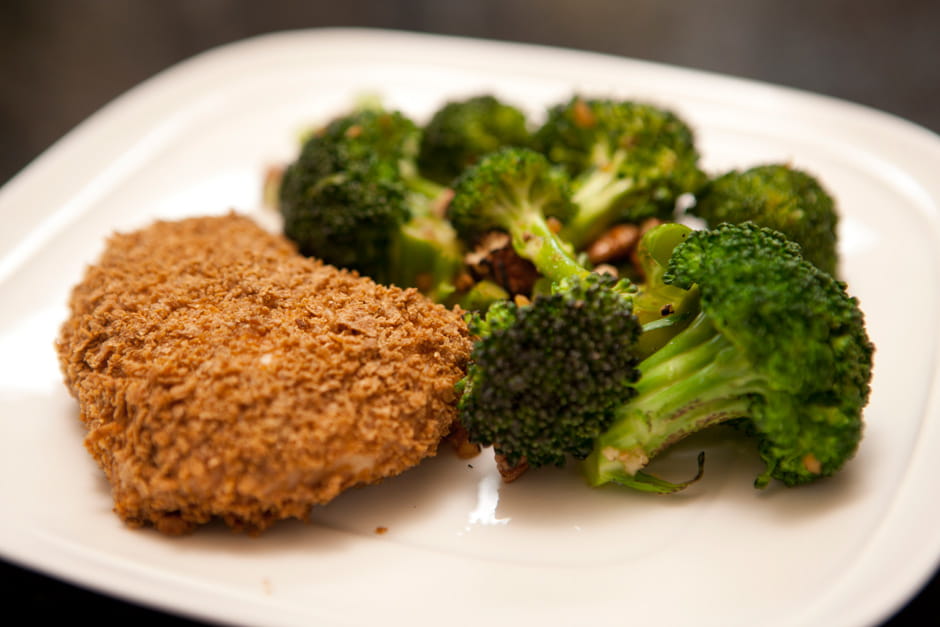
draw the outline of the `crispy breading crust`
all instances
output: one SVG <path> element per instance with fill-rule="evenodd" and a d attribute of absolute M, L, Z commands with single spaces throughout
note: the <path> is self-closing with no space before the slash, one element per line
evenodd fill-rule
<path fill-rule="evenodd" d="M 380 286 L 368 279 L 299 256 L 288 242 L 236 214 L 158 223 L 134 233 L 112 235 L 103 254 L 72 292 L 69 317 L 56 344 L 67 387 L 79 403 L 81 419 L 88 430 L 85 445 L 111 481 L 116 513 L 131 526 L 152 525 L 163 533 L 182 534 L 218 516 L 237 531 L 259 532 L 280 518 L 306 518 L 312 505 L 326 503 L 350 486 L 372 483 L 406 470 L 434 452 L 456 416 L 454 384 L 464 375 L 472 342 L 460 313 L 432 303 L 415 291 Z"/>

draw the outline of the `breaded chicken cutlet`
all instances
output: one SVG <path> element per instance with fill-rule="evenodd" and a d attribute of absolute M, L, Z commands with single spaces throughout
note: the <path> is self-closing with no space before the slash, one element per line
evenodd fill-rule
<path fill-rule="evenodd" d="M 151 525 L 163 533 L 182 534 L 217 517 L 236 530 L 259 532 L 281 518 L 306 518 L 313 505 L 326 503 L 350 486 L 373 483 L 404 471 L 434 453 L 456 417 L 454 384 L 464 375 L 472 341 L 459 312 L 434 304 L 415 291 L 381 286 L 366 278 L 300 256 L 286 240 L 263 230 L 247 217 L 232 215 L 159 222 L 137 232 L 112 235 L 101 257 L 72 292 L 69 311 L 56 345 L 66 384 L 79 403 L 81 420 L 87 428 L 86 447 L 110 480 L 116 513 L 131 526 Z"/>

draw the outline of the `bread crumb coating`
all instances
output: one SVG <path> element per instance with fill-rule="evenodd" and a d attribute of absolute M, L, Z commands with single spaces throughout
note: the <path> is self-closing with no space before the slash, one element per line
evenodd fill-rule
<path fill-rule="evenodd" d="M 99 261 L 90 267 L 70 297 L 70 314 L 55 345 L 67 387 L 79 403 L 81 420 L 87 429 L 85 445 L 111 482 L 115 512 L 131 526 L 151 525 L 166 534 L 183 534 L 217 517 L 236 530 L 256 534 L 282 518 L 306 519 L 312 506 L 326 503 L 348 488 L 401 473 L 434 453 L 456 417 L 456 382 L 464 375 L 473 342 L 459 312 L 433 303 L 414 290 L 380 286 L 369 279 L 298 255 L 288 240 L 263 230 L 247 217 L 234 214 L 159 222 L 136 232 L 112 235 Z"/>

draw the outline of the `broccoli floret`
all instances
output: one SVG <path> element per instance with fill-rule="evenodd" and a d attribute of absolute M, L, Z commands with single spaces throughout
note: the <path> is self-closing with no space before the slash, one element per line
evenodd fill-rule
<path fill-rule="evenodd" d="M 854 453 L 862 436 L 862 411 L 869 397 L 873 351 L 857 301 L 846 293 L 846 286 L 804 259 L 797 246 L 778 232 L 746 223 L 690 233 L 673 251 L 663 281 L 678 288 L 699 290 L 699 310 L 691 324 L 637 366 L 641 375 L 635 386 L 636 396 L 619 410 L 611 427 L 597 439 L 585 467 L 592 485 L 615 482 L 640 489 L 666 493 L 681 488 L 642 472 L 648 461 L 669 445 L 691 433 L 717 423 L 740 420 L 759 438 L 758 450 L 767 467 L 754 484 L 764 488 L 773 477 L 792 487 L 835 473 Z"/>
<path fill-rule="evenodd" d="M 502 101 L 492 95 L 486 94 L 448 102 L 438 109 L 424 127 L 418 158 L 418 164 L 422 174 L 441 184 L 449 184 L 467 167 L 474 164 L 484 155 L 506 146 L 526 146 L 531 139 L 525 114 L 518 108 Z"/>
<path fill-rule="evenodd" d="M 647 218 L 672 219 L 678 197 L 687 192 L 695 192 L 707 179 L 698 166 L 699 157 L 691 128 L 675 113 L 643 102 L 575 98 L 550 108 L 545 123 L 534 133 L 533 146 L 553 162 L 562 165 L 573 178 L 572 193 L 578 212 L 564 229 L 563 236 L 580 250 L 613 224 L 621 222 L 639 223 Z"/>
<path fill-rule="evenodd" d="M 378 165 L 362 163 L 357 167 L 320 176 L 306 168 L 302 160 L 287 167 L 281 184 L 279 208 L 284 221 L 284 234 L 296 243 L 301 254 L 318 257 L 328 263 L 341 267 L 355 269 L 382 282 L 388 282 L 389 254 L 393 240 L 400 227 L 410 216 L 402 186 L 374 173 Z"/>
<path fill-rule="evenodd" d="M 477 164 L 466 169 L 454 183 L 454 195 L 446 213 L 461 239 L 471 246 L 480 240 L 488 232 L 498 230 L 509 234 L 513 248 L 519 256 L 532 262 L 541 274 L 553 282 L 585 270 L 577 261 L 569 245 L 557 236 L 546 221 L 550 216 L 563 222 L 575 212 L 568 191 L 568 178 L 560 169 L 553 167 L 543 155 L 526 148 L 508 147 L 484 156 Z"/>
<path fill-rule="evenodd" d="M 803 256 L 828 273 L 835 275 L 838 263 L 837 242 L 838 217 L 834 200 L 817 179 L 808 173 L 785 164 L 765 164 L 742 171 L 734 170 L 717 177 L 706 186 L 690 212 L 704 220 L 711 227 L 724 222 L 737 223 L 748 221 L 780 231 L 801 246 Z"/>
<path fill-rule="evenodd" d="M 454 230 L 443 218 L 443 205 L 450 197 L 449 190 L 420 176 L 415 161 L 420 132 L 415 123 L 399 112 L 370 108 L 356 110 L 338 118 L 305 140 L 298 158 L 286 168 L 279 189 L 279 209 L 284 220 L 284 234 L 296 243 L 301 252 L 341 267 L 354 269 L 381 282 L 407 287 L 415 286 L 434 298 L 439 300 L 451 291 L 450 284 L 460 265 L 462 252 Z"/>
<path fill-rule="evenodd" d="M 474 346 L 459 405 L 460 420 L 474 442 L 492 446 L 512 467 L 524 460 L 528 466 L 563 465 L 569 455 L 582 460 L 590 453 L 594 439 L 610 425 L 614 410 L 630 397 L 636 374 L 633 346 L 641 328 L 632 312 L 632 286 L 609 275 L 583 273 L 558 282 L 551 294 L 537 296 L 531 303 L 520 306 L 511 301 L 500 301 L 492 305 L 484 317 L 477 315 L 469 319 L 470 330 L 480 338 Z"/>

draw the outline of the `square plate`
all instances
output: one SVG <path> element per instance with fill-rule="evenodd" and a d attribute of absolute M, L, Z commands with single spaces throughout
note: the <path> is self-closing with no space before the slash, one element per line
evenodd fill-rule
<path fill-rule="evenodd" d="M 940 554 L 940 507 L 932 497 L 940 470 L 937 351 L 940 178 L 940 139 L 920 127 L 863 107 L 774 86 L 592 53 L 395 32 L 340 29 L 278 33 L 226 46 L 188 60 L 135 88 L 80 125 L 0 190 L 0 353 L 6 357 L 0 366 L 0 551 L 8 559 L 106 593 L 191 616 L 233 623 L 360 625 L 538 621 L 542 625 L 584 624 L 623 617 L 669 624 L 726 625 L 773 624 L 859 625 L 883 619 L 902 604 L 932 572 Z M 685 492 L 668 498 L 584 485 L 575 468 L 533 472 L 517 483 L 502 485 L 490 458 L 460 460 L 448 451 L 395 479 L 350 492 L 314 511 L 311 524 L 284 522 L 257 539 L 236 535 L 216 525 L 179 539 L 124 527 L 112 512 L 108 484 L 83 447 L 77 407 L 62 385 L 53 346 L 70 291 L 112 231 L 138 228 L 155 219 L 222 213 L 234 208 L 276 228 L 276 216 L 261 205 L 264 169 L 293 158 L 301 130 L 347 108 L 366 91 L 420 120 L 449 98 L 491 91 L 537 115 L 576 92 L 649 101 L 674 109 L 696 129 L 704 166 L 712 172 L 785 159 L 816 174 L 837 198 L 841 214 L 842 275 L 863 306 L 877 351 L 873 391 L 860 452 L 838 477 L 796 490 L 751 488 L 760 466 L 751 444 L 716 430 L 688 439 L 663 458 L 662 472 L 688 473 L 700 448 L 709 453 L 705 478 Z"/>

